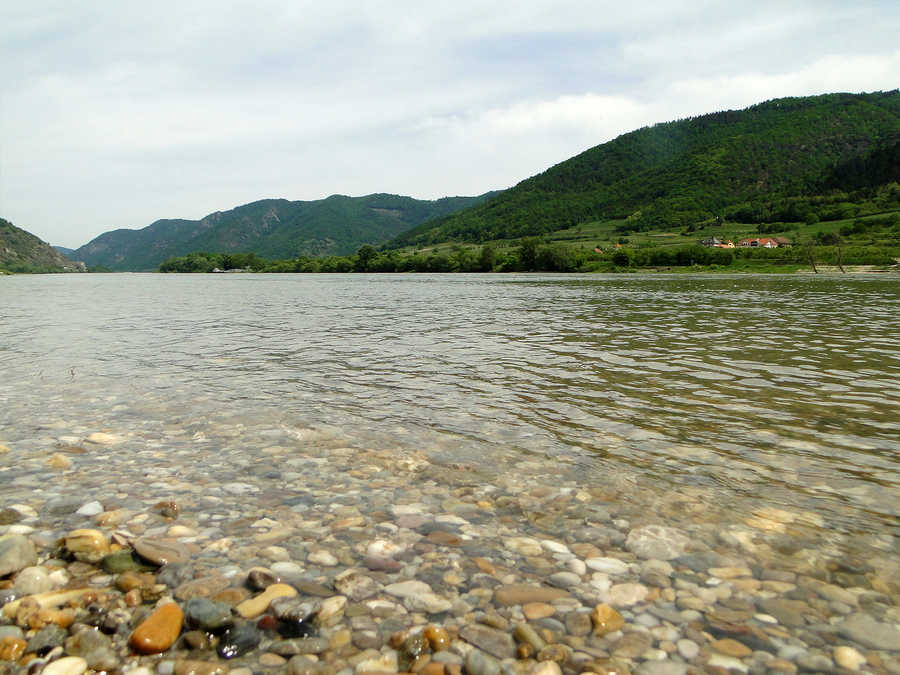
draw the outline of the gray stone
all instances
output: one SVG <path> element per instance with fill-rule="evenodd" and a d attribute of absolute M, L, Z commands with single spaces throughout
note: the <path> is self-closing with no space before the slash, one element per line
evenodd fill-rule
<path fill-rule="evenodd" d="M 466 657 L 466 670 L 469 675 L 499 675 L 501 667 L 499 662 L 491 656 L 477 649 L 473 649 Z"/>
<path fill-rule="evenodd" d="M 581 581 L 581 579 L 579 575 L 572 572 L 558 572 L 551 575 L 548 579 L 548 581 L 551 585 L 562 588 L 567 588 L 578 585 Z"/>
<path fill-rule="evenodd" d="M 45 654 L 55 647 L 62 645 L 67 636 L 67 631 L 55 624 L 48 624 L 31 637 L 26 646 L 26 653 L 33 652 L 41 656 Z"/>
<path fill-rule="evenodd" d="M 688 670 L 688 664 L 669 661 L 650 661 L 642 664 L 636 671 L 636 675 L 685 675 Z"/>
<path fill-rule="evenodd" d="M 875 649 L 881 649 L 891 651 L 900 651 L 900 629 L 893 625 L 879 622 L 868 615 L 861 613 L 852 615 L 838 626 L 839 634 L 862 645 Z"/>
<path fill-rule="evenodd" d="M 231 607 L 225 603 L 215 602 L 203 597 L 191 597 L 183 606 L 186 624 L 190 627 L 210 631 L 224 628 L 233 624 Z"/>
<path fill-rule="evenodd" d="M 499 659 L 515 657 L 515 648 L 513 640 L 509 634 L 481 625 L 467 625 L 459 633 L 460 638 Z"/>
<path fill-rule="evenodd" d="M 670 527 L 658 525 L 650 525 L 631 530 L 625 542 L 626 548 L 639 557 L 650 559 L 669 560 L 676 558 L 684 553 L 689 543 L 688 537 L 680 530 Z"/>
<path fill-rule="evenodd" d="M 133 545 L 136 552 L 143 558 L 157 565 L 185 563 L 190 559 L 190 553 L 186 546 L 174 541 L 145 536 L 135 540 Z"/>
<path fill-rule="evenodd" d="M 352 569 L 348 569 L 335 577 L 333 583 L 338 592 L 346 596 L 352 601 L 357 602 L 374 595 L 378 590 L 378 585 L 376 581 L 370 577 L 363 574 L 360 570 Z"/>
<path fill-rule="evenodd" d="M 29 538 L 23 535 L 14 534 L 0 537 L 0 577 L 17 572 L 25 568 L 37 564 L 37 555 L 34 545 Z"/>

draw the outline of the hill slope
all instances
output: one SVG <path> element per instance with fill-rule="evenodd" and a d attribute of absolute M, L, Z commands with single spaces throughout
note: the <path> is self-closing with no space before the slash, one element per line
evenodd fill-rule
<path fill-rule="evenodd" d="M 583 223 L 621 219 L 627 221 L 621 231 L 688 226 L 720 215 L 735 215 L 739 210 L 766 211 L 778 200 L 856 186 L 852 183 L 876 184 L 888 182 L 900 167 L 900 91 L 865 94 L 841 94 L 773 100 L 739 111 L 725 111 L 639 129 L 595 147 L 522 182 L 485 203 L 410 230 L 388 244 L 392 248 L 427 245 L 447 241 L 481 242 L 491 240 L 545 234 Z"/>
<path fill-rule="evenodd" d="M 84 265 L 71 261 L 48 244 L 29 232 L 17 227 L 4 219 L 0 218 L 0 271 L 17 272 L 67 272 L 84 271 Z"/>
<path fill-rule="evenodd" d="M 427 220 L 444 216 L 487 199 L 497 193 L 488 193 L 479 197 L 451 197 L 430 201 L 388 194 L 375 194 L 356 198 L 338 195 L 315 201 L 290 201 L 282 199 L 267 199 L 240 206 L 228 211 L 213 213 L 200 220 L 160 220 L 140 230 L 121 229 L 105 233 L 75 251 L 74 256 L 91 266 L 102 265 L 114 270 L 155 270 L 161 262 L 172 256 L 181 256 L 194 251 L 225 252 L 252 252 L 267 258 L 292 258 L 298 256 L 344 255 L 354 252 L 363 244 L 379 244 Z"/>

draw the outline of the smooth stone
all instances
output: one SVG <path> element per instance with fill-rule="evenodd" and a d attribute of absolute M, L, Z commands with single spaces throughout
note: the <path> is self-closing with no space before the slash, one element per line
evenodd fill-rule
<path fill-rule="evenodd" d="M 670 560 L 684 554 L 691 540 L 681 531 L 675 528 L 659 525 L 650 525 L 631 530 L 625 542 L 625 547 L 639 557 L 649 559 Z"/>
<path fill-rule="evenodd" d="M 514 628 L 513 635 L 518 642 L 528 644 L 537 653 L 546 646 L 546 642 L 537 632 L 532 626 L 526 623 L 518 623 Z"/>
<path fill-rule="evenodd" d="M 611 646 L 614 655 L 621 658 L 637 658 L 652 647 L 653 639 L 649 633 L 639 632 L 630 632 L 625 634 Z"/>
<path fill-rule="evenodd" d="M 604 603 L 596 606 L 592 612 L 591 617 L 594 627 L 594 634 L 600 636 L 619 630 L 625 625 L 625 620 L 623 616 L 611 606 Z"/>
<path fill-rule="evenodd" d="M 534 620 L 547 617 L 552 616 L 556 613 L 556 609 L 554 606 L 547 603 L 525 603 L 522 607 L 523 613 L 528 620 Z"/>
<path fill-rule="evenodd" d="M 537 557 L 542 555 L 543 549 L 539 541 L 528 537 L 511 537 L 503 540 L 505 548 L 521 555 L 531 557 Z"/>
<path fill-rule="evenodd" d="M 354 602 L 358 602 L 373 595 L 378 592 L 379 588 L 378 583 L 373 578 L 363 574 L 361 570 L 355 569 L 348 569 L 336 576 L 333 581 L 335 589 L 340 593 L 346 596 Z"/>
<path fill-rule="evenodd" d="M 834 664 L 830 658 L 823 654 L 817 654 L 812 653 L 802 656 L 797 660 L 797 664 L 802 670 L 819 673 L 827 673 L 832 672 L 834 668 Z"/>
<path fill-rule="evenodd" d="M 205 597 L 192 597 L 185 602 L 183 610 L 185 615 L 185 622 L 187 626 L 208 631 L 218 630 L 231 625 L 233 621 L 231 607 L 225 603 L 215 602 Z"/>
<path fill-rule="evenodd" d="M 103 505 L 98 501 L 91 501 L 81 506 L 76 512 L 76 514 L 86 516 L 96 516 L 104 511 Z"/>
<path fill-rule="evenodd" d="M 787 626 L 796 627 L 802 627 L 806 625 L 805 613 L 809 612 L 809 607 L 804 602 L 780 598 L 764 598 L 759 601 L 759 607 L 766 613 L 774 617 L 781 623 Z"/>
<path fill-rule="evenodd" d="M 699 645 L 692 640 L 684 638 L 678 640 L 676 644 L 679 654 L 686 660 L 691 661 L 699 655 L 700 649 Z"/>
<path fill-rule="evenodd" d="M 254 618 L 259 616 L 267 610 L 270 604 L 274 599 L 282 597 L 293 597 L 297 595 L 297 590 L 286 584 L 273 584 L 266 589 L 263 593 L 240 603 L 236 608 L 237 612 L 244 618 Z"/>
<path fill-rule="evenodd" d="M 158 608 L 134 630 L 129 639 L 129 643 L 135 651 L 144 654 L 160 653 L 169 649 L 178 637 L 181 631 L 184 616 L 180 607 L 174 603 L 166 603 Z"/>
<path fill-rule="evenodd" d="M 717 653 L 712 653 L 707 661 L 707 665 L 728 670 L 732 670 L 746 673 L 749 671 L 749 667 L 740 660 L 734 657 Z"/>
<path fill-rule="evenodd" d="M 459 633 L 460 638 L 499 659 L 515 657 L 515 647 L 512 637 L 507 633 L 486 626 L 475 624 L 470 624 L 462 628 Z"/>
<path fill-rule="evenodd" d="M 592 632 L 592 621 L 591 614 L 585 611 L 573 611 L 565 614 L 565 624 L 568 634 L 576 636 L 585 636 Z"/>
<path fill-rule="evenodd" d="M 333 596 L 322 601 L 321 605 L 318 612 L 318 620 L 321 625 L 326 627 L 338 624 L 342 621 L 348 601 L 346 597 L 342 596 Z"/>
<path fill-rule="evenodd" d="M 857 613 L 844 620 L 837 628 L 840 635 L 873 649 L 880 649 L 890 651 L 900 651 L 900 629 L 893 625 L 879 622 L 867 614 Z"/>
<path fill-rule="evenodd" d="M 244 655 L 254 649 L 259 645 L 262 636 L 260 631 L 251 623 L 247 622 L 230 627 L 220 638 L 216 650 L 218 655 L 222 658 L 229 659 Z"/>
<path fill-rule="evenodd" d="M 79 529 L 71 532 L 64 539 L 65 548 L 74 555 L 76 559 L 86 562 L 93 563 L 100 562 L 110 551 L 110 543 L 104 534 L 98 530 L 90 529 Z"/>
<path fill-rule="evenodd" d="M 35 565 L 37 561 L 37 553 L 34 545 L 28 537 L 18 534 L 0 536 L 0 577 L 15 573 L 27 567 Z"/>
<path fill-rule="evenodd" d="M 67 656 L 51 662 L 45 666 L 41 672 L 44 675 L 80 675 L 86 671 L 88 666 L 87 661 L 83 658 L 75 656 Z"/>
<path fill-rule="evenodd" d="M 662 660 L 664 661 L 649 661 L 644 663 L 635 671 L 637 675 L 686 675 L 689 668 L 688 664 Z"/>
<path fill-rule="evenodd" d="M 174 663 L 173 675 L 224 675 L 229 672 L 229 668 L 223 664 L 192 659 L 179 660 Z"/>
<path fill-rule="evenodd" d="M 568 588 L 578 585 L 581 581 L 581 579 L 579 575 L 572 572 L 558 572 L 553 574 L 548 578 L 548 582 L 555 587 Z"/>
<path fill-rule="evenodd" d="M 569 593 L 563 589 L 523 584 L 509 584 L 495 588 L 493 598 L 495 603 L 502 606 L 522 605 L 527 603 L 536 602 L 552 603 L 554 600 L 569 597 Z"/>
<path fill-rule="evenodd" d="M 339 562 L 338 558 L 328 551 L 322 550 L 311 553 L 308 557 L 308 562 L 311 563 L 328 567 L 336 566 Z"/>
<path fill-rule="evenodd" d="M 111 553 L 102 558 L 101 565 L 104 570 L 110 573 L 117 574 L 129 571 L 151 571 L 156 569 L 137 555 L 134 551 L 128 550 L 124 550 Z"/>
<path fill-rule="evenodd" d="M 741 658 L 749 656 L 753 651 L 745 645 L 738 641 L 730 638 L 721 638 L 710 643 L 710 647 L 717 652 L 723 654 L 734 657 Z"/>
<path fill-rule="evenodd" d="M 186 546 L 177 542 L 170 541 L 154 537 L 139 537 L 133 544 L 135 551 L 143 558 L 157 565 L 162 565 L 187 562 L 190 558 L 190 553 Z"/>
<path fill-rule="evenodd" d="M 867 660 L 861 653 L 852 647 L 844 646 L 838 646 L 833 651 L 833 656 L 835 663 L 848 670 L 854 671 L 858 671 L 861 665 L 865 664 Z"/>
<path fill-rule="evenodd" d="M 630 583 L 613 585 L 609 590 L 608 595 L 608 601 L 610 605 L 626 607 L 634 605 L 644 601 L 648 594 L 648 589 L 645 585 Z"/>
<path fill-rule="evenodd" d="M 467 675 L 499 675 L 502 667 L 496 658 L 477 649 L 473 649 L 467 654 L 465 662 Z"/>
<path fill-rule="evenodd" d="M 54 623 L 50 623 L 39 630 L 27 641 L 26 653 L 33 652 L 42 656 L 54 648 L 63 645 L 67 635 L 67 631 Z"/>
<path fill-rule="evenodd" d="M 561 675 L 562 671 L 558 663 L 552 660 L 541 661 L 536 664 L 528 671 L 527 675 Z"/>
<path fill-rule="evenodd" d="M 50 578 L 46 568 L 38 566 L 32 566 L 22 569 L 16 576 L 13 584 L 13 588 L 18 596 L 25 596 L 48 592 L 55 586 Z"/>
<path fill-rule="evenodd" d="M 597 557 L 593 558 L 589 558 L 584 562 L 589 569 L 607 574 L 616 575 L 620 575 L 627 574 L 630 569 L 629 565 L 625 562 L 616 558 L 604 557 Z"/>
<path fill-rule="evenodd" d="M 86 437 L 86 441 L 94 444 L 103 445 L 111 445 L 123 442 L 123 439 L 117 435 L 103 432 L 95 432 Z"/>

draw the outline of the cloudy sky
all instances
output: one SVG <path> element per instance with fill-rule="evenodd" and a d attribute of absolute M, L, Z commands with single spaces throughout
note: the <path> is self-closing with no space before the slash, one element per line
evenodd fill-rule
<path fill-rule="evenodd" d="M 386 191 L 421 198 L 475 194 L 508 186 L 620 134 L 645 125 L 790 95 L 887 90 L 900 87 L 900 4 L 896 1 L 675 1 L 539 0 L 346 2 L 342 0 L 160 1 L 34 0 L 30 2 L 0 2 L 0 216 L 54 244 L 77 247 L 111 228 L 142 228 L 158 218 L 196 218 L 264 197 L 313 200 L 337 193 L 353 196 Z"/>

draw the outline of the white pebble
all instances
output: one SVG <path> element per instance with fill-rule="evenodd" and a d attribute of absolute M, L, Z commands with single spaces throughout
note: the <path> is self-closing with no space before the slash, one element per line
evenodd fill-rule
<path fill-rule="evenodd" d="M 84 504 L 76 511 L 76 514 L 86 516 L 94 516 L 102 513 L 104 509 L 101 503 L 95 500 Z"/>

